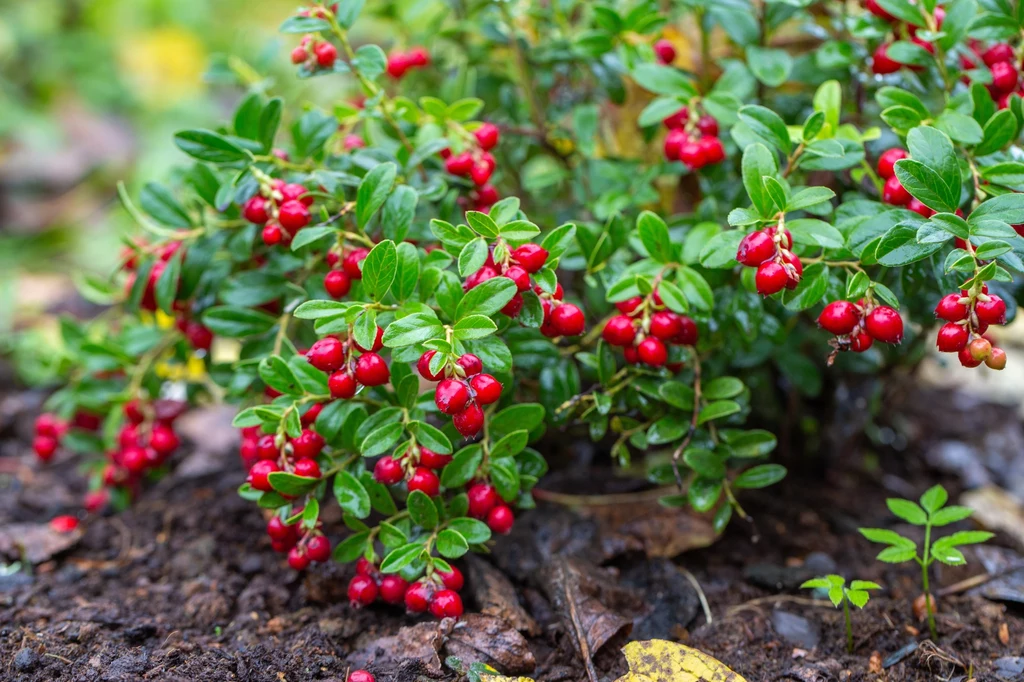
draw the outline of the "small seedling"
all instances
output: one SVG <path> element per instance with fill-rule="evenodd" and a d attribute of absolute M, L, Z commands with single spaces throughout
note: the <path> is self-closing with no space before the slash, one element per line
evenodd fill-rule
<path fill-rule="evenodd" d="M 843 577 L 835 574 L 809 580 L 802 584 L 800 588 L 820 588 L 828 590 L 828 597 L 836 607 L 842 606 L 844 614 L 847 644 L 847 652 L 852 653 L 854 649 L 850 608 L 851 603 L 862 610 L 870 598 L 868 590 L 882 589 L 880 585 L 870 581 L 854 580 L 847 586 Z"/>
<path fill-rule="evenodd" d="M 936 560 L 947 565 L 956 566 L 965 564 L 966 560 L 962 552 L 957 548 L 964 545 L 984 543 L 994 535 L 986 531 L 960 531 L 932 541 L 932 530 L 969 518 L 973 512 L 970 508 L 956 505 L 944 506 L 948 499 L 947 491 L 939 484 L 922 494 L 918 504 L 909 500 L 893 498 L 887 500 L 887 506 L 894 515 L 911 524 L 924 527 L 924 538 L 921 552 L 914 541 L 888 529 L 864 528 L 859 530 L 869 541 L 889 545 L 877 555 L 877 560 L 889 563 L 900 563 L 915 561 L 921 566 L 923 594 L 929 595 L 929 566 Z M 938 639 L 931 599 L 925 598 L 929 629 L 932 639 Z"/>

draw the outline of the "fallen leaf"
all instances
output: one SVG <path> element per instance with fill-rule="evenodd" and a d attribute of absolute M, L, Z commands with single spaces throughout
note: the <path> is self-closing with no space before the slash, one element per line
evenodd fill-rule
<path fill-rule="evenodd" d="M 478 604 L 480 613 L 498 618 L 517 630 L 535 636 L 539 635 L 541 631 L 538 625 L 520 604 L 514 586 L 504 574 L 483 558 L 475 555 L 469 555 L 466 560 L 467 580 L 474 601 Z"/>
<path fill-rule="evenodd" d="M 536 662 L 527 642 L 520 633 L 498 618 L 481 614 L 467 614 L 451 630 L 444 642 L 444 651 L 447 656 L 453 656 L 463 661 L 482 662 L 504 673 L 519 674 L 534 671 Z"/>
<path fill-rule="evenodd" d="M 581 514 L 595 519 L 606 533 L 621 535 L 638 541 L 649 558 L 673 558 L 689 550 L 708 547 L 715 541 L 716 535 L 709 520 L 691 513 L 686 509 L 665 507 L 653 500 L 639 498 L 636 503 L 583 507 L 578 510 Z"/>
<path fill-rule="evenodd" d="M 874 674 L 881 674 L 883 670 L 883 661 L 881 653 L 877 650 L 872 652 L 869 661 L 869 671 Z"/>
<path fill-rule="evenodd" d="M 744 678 L 739 675 L 716 659 L 694 648 L 662 640 L 632 641 L 623 648 L 623 653 L 631 671 L 619 678 L 616 682 L 745 682 Z"/>
<path fill-rule="evenodd" d="M 81 527 L 65 533 L 55 531 L 46 523 L 13 523 L 0 526 L 0 554 L 11 560 L 26 560 L 33 564 L 41 563 L 77 544 L 83 533 Z"/>
<path fill-rule="evenodd" d="M 1002 531 L 1014 538 L 1020 546 L 1024 548 L 1024 505 L 1015 497 L 1003 489 L 996 486 L 987 486 L 964 493 L 960 498 L 960 503 L 974 510 L 973 518 L 989 529 Z"/>

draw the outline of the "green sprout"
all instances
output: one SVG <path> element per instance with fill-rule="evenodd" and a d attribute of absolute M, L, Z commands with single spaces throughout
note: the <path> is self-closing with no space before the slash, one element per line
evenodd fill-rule
<path fill-rule="evenodd" d="M 866 605 L 870 597 L 868 590 L 883 589 L 877 583 L 860 580 L 853 580 L 847 587 L 842 576 L 832 574 L 822 577 L 812 579 L 802 583 L 801 588 L 820 588 L 828 590 L 828 597 L 836 607 L 842 605 L 844 614 L 847 644 L 847 651 L 853 654 L 854 647 L 850 607 L 851 603 L 861 609 Z"/>
<path fill-rule="evenodd" d="M 938 539 L 932 542 L 932 529 L 954 523 L 969 518 L 973 512 L 970 508 L 956 505 L 944 506 L 948 499 L 947 491 L 940 485 L 936 485 L 925 492 L 919 500 L 920 504 L 904 499 L 887 499 L 887 506 L 894 515 L 911 524 L 924 527 L 923 549 L 920 553 L 915 542 L 891 530 L 872 528 L 860 528 L 860 532 L 868 540 L 889 546 L 877 555 L 877 560 L 888 563 L 902 563 L 915 560 L 921 567 L 922 583 L 930 633 L 933 640 L 938 639 L 929 588 L 929 566 L 936 560 L 947 565 L 956 566 L 966 564 L 966 559 L 957 547 L 985 542 L 994 535 L 986 531 L 960 531 Z"/>

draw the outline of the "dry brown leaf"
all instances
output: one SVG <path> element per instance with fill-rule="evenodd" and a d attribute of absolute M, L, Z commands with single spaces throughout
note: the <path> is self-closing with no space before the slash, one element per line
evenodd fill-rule
<path fill-rule="evenodd" d="M 33 564 L 39 564 L 77 544 L 83 533 L 80 527 L 71 532 L 64 533 L 53 530 L 48 523 L 11 523 L 0 527 L 0 556 L 13 560 L 23 559 Z"/>
<path fill-rule="evenodd" d="M 988 529 L 1002 531 L 1013 537 L 1024 548 L 1024 504 L 1014 496 L 997 486 L 985 486 L 963 494 L 960 499 L 960 503 L 973 509 L 975 519 Z"/>
<path fill-rule="evenodd" d="M 616 682 L 745 682 L 745 679 L 716 659 L 696 649 L 679 644 L 662 640 L 632 641 L 623 648 L 623 653 L 631 671 L 619 678 Z"/>

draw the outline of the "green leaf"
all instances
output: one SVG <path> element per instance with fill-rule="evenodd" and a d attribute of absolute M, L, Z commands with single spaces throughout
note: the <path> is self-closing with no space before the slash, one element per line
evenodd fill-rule
<path fill-rule="evenodd" d="M 515 461 L 510 457 L 491 461 L 491 474 L 492 482 L 502 499 L 508 502 L 514 501 L 519 495 L 521 483 Z"/>
<path fill-rule="evenodd" d="M 202 321 L 215 335 L 231 338 L 239 338 L 266 333 L 277 324 L 277 318 L 263 312 L 251 309 L 231 306 L 215 306 L 206 310 L 203 315 Z"/>
<path fill-rule="evenodd" d="M 492 458 L 510 457 L 515 455 L 524 450 L 529 441 L 529 432 L 523 428 L 512 432 L 504 436 L 493 445 L 490 454 Z"/>
<path fill-rule="evenodd" d="M 790 230 L 794 243 L 801 244 L 819 246 L 826 248 L 842 248 L 845 242 L 842 233 L 836 228 L 821 220 L 813 219 L 796 219 L 786 221 L 786 228 Z"/>
<path fill-rule="evenodd" d="M 422 544 L 413 542 L 399 547 L 389 552 L 381 563 L 379 570 L 383 573 L 397 573 L 417 559 L 424 549 Z"/>
<path fill-rule="evenodd" d="M 443 337 L 444 327 L 433 313 L 424 313 L 420 312 L 397 319 L 388 325 L 382 338 L 384 345 L 390 348 L 397 348 L 422 343 L 430 339 Z"/>
<path fill-rule="evenodd" d="M 890 511 L 899 518 L 915 525 L 925 525 L 927 522 L 927 514 L 921 507 L 912 501 L 895 498 L 889 498 L 886 502 Z"/>
<path fill-rule="evenodd" d="M 736 402 L 728 400 L 721 400 L 712 402 L 700 410 L 698 418 L 698 425 L 717 419 L 720 419 L 739 412 L 741 408 Z"/>
<path fill-rule="evenodd" d="M 469 550 L 469 544 L 467 539 L 454 529 L 446 528 L 438 534 L 436 542 L 436 548 L 439 554 L 447 558 L 454 559 L 461 557 Z"/>
<path fill-rule="evenodd" d="M 250 158 L 250 154 L 246 151 L 219 134 L 208 130 L 196 129 L 181 131 L 175 134 L 174 139 L 176 146 L 187 154 L 197 159 L 217 164 L 229 164 Z"/>
<path fill-rule="evenodd" d="M 794 311 L 805 310 L 812 307 L 822 300 L 827 291 L 829 279 L 828 267 L 823 263 L 814 263 L 806 268 L 795 290 L 786 290 L 783 294 L 783 300 L 787 308 Z"/>
<path fill-rule="evenodd" d="M 902 563 L 914 560 L 916 556 L 916 549 L 906 549 L 893 546 L 882 550 L 876 557 L 877 560 L 887 563 Z"/>
<path fill-rule="evenodd" d="M 1024 223 L 1024 194 L 1006 194 L 989 199 L 972 211 L 968 218 L 968 224 L 973 226 L 981 224 L 983 219 L 1000 221 L 1011 225 Z"/>
<path fill-rule="evenodd" d="M 980 544 L 986 542 L 994 536 L 993 533 L 985 531 L 959 531 L 947 536 L 943 537 L 935 541 L 933 548 L 949 547 L 953 547 L 971 544 Z"/>
<path fill-rule="evenodd" d="M 155 290 L 155 299 L 160 310 L 173 315 L 173 307 L 180 285 L 180 277 L 182 265 L 182 254 L 180 249 L 167 263 L 157 282 Z"/>
<path fill-rule="evenodd" d="M 315 488 L 320 479 L 309 477 L 304 477 L 285 472 L 273 472 L 267 477 L 274 490 L 283 495 L 294 496 L 298 496 L 303 495 Z"/>
<path fill-rule="evenodd" d="M 364 290 L 373 299 L 379 301 L 387 294 L 393 283 L 397 273 L 397 248 L 392 240 L 384 240 L 374 246 L 362 263 L 362 282 Z"/>
<path fill-rule="evenodd" d="M 774 176 L 777 171 L 776 159 L 773 153 L 760 143 L 755 143 L 745 148 L 742 160 L 742 173 L 744 186 L 756 210 L 764 217 L 770 217 L 773 213 L 773 204 L 764 187 L 762 178 L 766 176 Z M 735 232 L 724 232 L 714 238 L 712 243 L 726 235 L 734 236 Z M 708 267 L 715 267 L 705 263 L 705 255 L 710 244 L 701 255 L 701 262 Z M 729 259 L 734 261 L 736 250 L 734 246 Z M 739 238 L 735 240 L 737 246 L 743 235 L 739 233 Z"/>
<path fill-rule="evenodd" d="M 363 457 L 372 457 L 383 453 L 390 449 L 398 441 L 402 434 L 405 426 L 400 422 L 393 422 L 379 427 L 371 432 L 364 438 L 359 447 L 360 452 Z"/>
<path fill-rule="evenodd" d="M 948 500 L 948 494 L 944 488 L 940 485 L 936 485 L 926 491 L 921 497 L 919 501 L 921 506 L 926 512 L 933 513 L 939 510 Z"/>
<path fill-rule="evenodd" d="M 273 146 L 275 136 L 279 127 L 283 108 L 283 100 L 280 98 L 272 98 L 263 109 L 260 116 L 257 138 L 264 150 L 270 150 Z"/>
<path fill-rule="evenodd" d="M 918 27 L 924 28 L 926 23 L 919 7 L 916 6 L 907 0 L 878 0 L 878 4 L 889 14 L 903 21 Z"/>
<path fill-rule="evenodd" d="M 936 527 L 940 527 L 964 520 L 968 518 L 973 514 L 973 510 L 969 507 L 953 505 L 940 509 L 933 513 L 931 521 L 932 525 Z"/>
<path fill-rule="evenodd" d="M 462 449 L 455 454 L 452 461 L 444 468 L 441 478 L 441 483 L 447 488 L 458 488 L 464 485 L 474 478 L 483 460 L 483 454 L 482 447 L 476 443 Z"/>
<path fill-rule="evenodd" d="M 482 521 L 476 519 L 465 517 L 452 519 L 447 526 L 461 535 L 471 544 L 482 544 L 491 538 L 491 532 L 488 526 Z"/>
<path fill-rule="evenodd" d="M 642 87 L 658 95 L 678 96 L 688 100 L 698 94 L 690 80 L 680 71 L 674 68 L 651 63 L 643 63 L 636 67 L 632 72 L 633 79 Z"/>
<path fill-rule="evenodd" d="M 286 362 L 280 356 L 267 356 L 259 363 L 258 370 L 259 376 L 266 385 L 286 395 L 301 395 L 303 391 L 296 376 Z"/>
<path fill-rule="evenodd" d="M 746 458 L 753 458 L 765 456 L 775 449 L 777 442 L 775 435 L 768 431 L 759 429 L 741 430 L 727 429 L 720 432 L 733 457 Z"/>
<path fill-rule="evenodd" d="M 760 105 L 748 105 L 741 108 L 738 113 L 739 119 L 745 123 L 754 134 L 776 147 L 784 153 L 789 154 L 792 149 L 792 145 L 787 127 L 781 117 L 773 111 Z M 744 161 L 751 148 L 748 147 L 744 154 Z M 764 175 L 775 173 L 774 169 L 769 173 L 764 173 Z M 774 167 L 774 156 L 771 163 Z"/>
<path fill-rule="evenodd" d="M 397 167 L 393 162 L 379 164 L 369 171 L 360 183 L 357 193 L 356 204 L 356 214 L 358 226 L 363 229 L 373 216 L 384 204 L 393 186 L 397 173 Z"/>
<path fill-rule="evenodd" d="M 460 320 L 471 315 L 478 315 L 491 316 L 500 311 L 513 297 L 517 292 L 516 284 L 510 279 L 505 277 L 498 277 L 488 280 L 468 291 L 457 306 L 456 319 Z"/>
<path fill-rule="evenodd" d="M 342 510 L 360 519 L 368 517 L 371 511 L 371 504 L 369 495 L 363 484 L 348 471 L 342 470 L 335 476 L 333 488 L 333 492 Z"/>
<path fill-rule="evenodd" d="M 1018 131 L 1018 123 L 1012 111 L 1005 109 L 998 112 L 987 121 L 984 127 L 981 143 L 976 146 L 974 152 L 976 156 L 983 156 L 997 152 L 1015 139 Z"/>
<path fill-rule="evenodd" d="M 938 173 L 920 162 L 910 159 L 898 160 L 895 166 L 896 175 L 900 182 L 909 193 L 934 211 L 952 213 L 956 210 L 959 200 L 959 187 L 954 190 L 943 182 Z"/>
<path fill-rule="evenodd" d="M 428 423 L 420 421 L 412 421 L 407 426 L 408 431 L 416 438 L 420 445 L 439 454 L 449 454 L 454 450 L 448 437 L 440 430 Z"/>
<path fill-rule="evenodd" d="M 528 221 L 524 220 L 516 220 L 507 223 L 500 228 L 500 234 L 503 239 L 513 244 L 517 244 L 530 241 L 540 233 L 540 228 Z"/>
<path fill-rule="evenodd" d="M 363 8 L 365 0 L 341 0 L 333 5 L 338 8 L 335 11 L 336 19 L 343 28 L 348 29 L 352 27 Z"/>
<path fill-rule="evenodd" d="M 485 262 L 489 254 L 488 245 L 484 238 L 478 237 L 466 244 L 461 251 L 458 258 L 458 266 L 460 275 L 465 278 L 474 273 L 481 268 Z"/>
<path fill-rule="evenodd" d="M 740 379 L 733 377 L 720 377 L 711 381 L 704 386 L 703 392 L 703 397 L 707 400 L 721 400 L 735 397 L 744 391 L 744 384 Z"/>
<path fill-rule="evenodd" d="M 499 433 L 503 434 L 522 429 L 532 431 L 543 423 L 545 410 L 542 405 L 535 403 L 525 403 L 510 406 L 502 410 L 490 418 L 489 426 L 492 433 Z"/>
<path fill-rule="evenodd" d="M 878 263 L 888 267 L 901 267 L 928 257 L 943 247 L 943 243 L 930 243 L 922 244 L 917 242 L 917 228 L 901 224 L 890 230 L 882 237 L 875 254 Z"/>
<path fill-rule="evenodd" d="M 500 233 L 500 229 L 494 221 L 488 214 L 476 211 L 468 211 L 466 214 L 466 219 L 472 229 L 476 231 L 477 233 L 486 237 L 497 237 Z"/>
<path fill-rule="evenodd" d="M 409 493 L 406 503 L 410 516 L 414 523 L 428 530 L 434 529 L 439 522 L 437 509 L 430 497 L 422 491 L 415 490 Z"/>
<path fill-rule="evenodd" d="M 793 58 L 783 49 L 765 48 L 753 45 L 746 48 L 747 63 L 751 71 L 760 82 L 771 88 L 779 87 L 788 79 L 793 68 Z"/>
<path fill-rule="evenodd" d="M 687 496 L 691 506 L 694 510 L 701 513 L 710 511 L 718 501 L 721 495 L 723 487 L 721 480 L 698 477 L 691 484 L 687 492 Z"/>
<path fill-rule="evenodd" d="M 907 143 L 912 159 L 923 164 L 937 173 L 946 189 L 942 196 L 948 197 L 954 209 L 959 202 L 961 182 L 960 166 L 952 143 L 947 135 L 937 129 L 925 126 L 920 126 L 910 131 L 907 137 Z"/>
<path fill-rule="evenodd" d="M 983 138 L 983 132 L 981 126 L 970 116 L 952 110 L 946 109 L 935 122 L 935 127 L 948 135 L 951 139 L 964 144 L 971 145 L 980 143 Z"/>
<path fill-rule="evenodd" d="M 721 479 L 725 477 L 726 473 L 726 466 L 724 460 L 713 452 L 705 449 L 692 447 L 686 449 L 683 454 L 683 459 L 687 466 L 701 476 L 713 479 Z"/>
<path fill-rule="evenodd" d="M 637 229 L 640 239 L 651 258 L 662 263 L 668 263 L 674 261 L 674 251 L 666 224 L 660 217 L 649 211 L 643 211 L 637 219 Z"/>
<path fill-rule="evenodd" d="M 497 325 L 488 317 L 481 315 L 471 315 L 460 320 L 453 328 L 454 338 L 458 340 L 466 340 L 480 338 L 493 334 L 497 329 Z"/>
<path fill-rule="evenodd" d="M 804 209 L 819 205 L 829 201 L 835 196 L 835 192 L 829 188 L 825 187 L 806 187 L 790 197 L 785 207 L 785 211 L 790 212 Z"/>
<path fill-rule="evenodd" d="M 916 545 L 913 541 L 898 534 L 891 530 L 885 529 L 859 528 L 859 532 L 867 539 L 873 542 L 890 545 L 901 549 L 916 550 Z"/>
<path fill-rule="evenodd" d="M 775 484 L 782 480 L 788 472 L 784 466 L 777 464 L 764 464 L 750 468 L 739 475 L 733 482 L 734 487 L 742 489 L 754 489 L 767 487 Z"/>
<path fill-rule="evenodd" d="M 676 97 L 658 97 L 649 103 L 640 114 L 637 120 L 639 126 L 644 127 L 659 124 L 665 119 L 679 112 L 686 104 Z"/>

